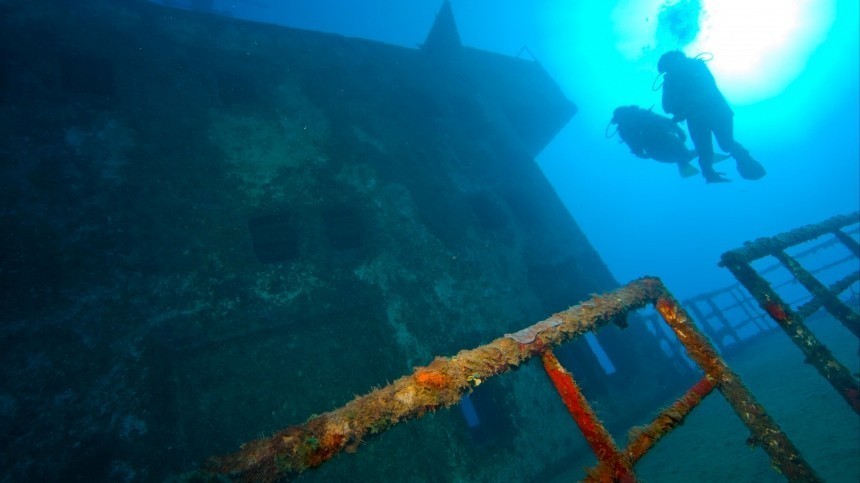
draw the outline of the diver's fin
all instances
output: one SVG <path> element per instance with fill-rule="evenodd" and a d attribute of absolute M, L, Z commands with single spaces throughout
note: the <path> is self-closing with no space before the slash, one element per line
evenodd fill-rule
<path fill-rule="evenodd" d="M 679 173 L 682 178 L 685 178 L 697 175 L 700 171 L 698 169 L 688 163 L 677 163 Z"/>
<path fill-rule="evenodd" d="M 732 155 L 730 154 L 713 152 L 713 161 L 714 163 L 718 162 L 723 161 L 732 157 Z M 689 150 L 690 160 L 698 156 L 697 152 L 694 150 Z"/>
<path fill-rule="evenodd" d="M 748 180 L 758 180 L 765 176 L 767 173 L 764 167 L 758 162 L 751 157 L 747 156 L 743 156 L 742 158 L 737 160 L 737 170 L 741 177 Z"/>
<path fill-rule="evenodd" d="M 715 183 L 720 183 L 731 182 L 731 180 L 727 178 L 723 177 L 724 173 L 711 172 L 713 173 L 703 175 L 706 179 L 706 183 L 710 184 Z"/>

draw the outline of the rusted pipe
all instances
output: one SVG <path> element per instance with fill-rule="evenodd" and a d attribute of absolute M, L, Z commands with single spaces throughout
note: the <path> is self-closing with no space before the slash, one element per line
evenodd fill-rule
<path fill-rule="evenodd" d="M 551 351 L 547 350 L 542 356 L 543 365 L 547 373 L 566 407 L 601 464 L 597 470 L 589 473 L 589 480 L 598 481 L 632 482 L 636 481 L 630 462 L 626 458 L 618 449 L 612 437 L 591 407 L 570 373 L 565 370 Z"/>
<path fill-rule="evenodd" d="M 651 423 L 644 427 L 638 427 L 631 429 L 628 439 L 629 443 L 625 452 L 631 462 L 635 463 L 663 437 L 676 427 L 681 424 L 690 412 L 715 388 L 715 384 L 709 377 L 705 376 L 670 406 L 662 411 Z"/>
<path fill-rule="evenodd" d="M 628 434 L 628 445 L 624 452 L 625 458 L 631 465 L 635 465 L 643 456 L 667 434 L 683 422 L 689 413 L 708 395 L 714 390 L 716 384 L 706 375 L 670 406 L 661 411 L 649 425 L 642 427 L 633 427 Z M 589 476 L 593 474 L 598 475 L 607 475 L 612 473 L 607 464 L 601 461 L 597 466 L 588 471 Z"/>

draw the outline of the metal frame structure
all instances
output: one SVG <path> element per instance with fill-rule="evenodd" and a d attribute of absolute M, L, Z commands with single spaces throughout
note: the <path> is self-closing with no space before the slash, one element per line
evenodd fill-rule
<path fill-rule="evenodd" d="M 804 323 L 805 318 L 823 307 L 856 336 L 860 337 L 860 315 L 839 299 L 838 295 L 860 280 L 860 270 L 851 273 L 828 287 L 820 281 L 784 250 L 828 234 L 834 235 L 856 258 L 860 259 L 860 244 L 841 229 L 860 222 L 860 211 L 851 214 L 836 216 L 821 223 L 802 227 L 768 238 L 763 238 L 747 243 L 742 247 L 722 254 L 720 265 L 729 269 L 760 305 L 802 351 L 806 358 L 833 387 L 855 412 L 860 413 L 860 384 L 850 371 L 833 356 L 829 349 L 818 340 Z M 795 311 L 778 294 L 766 279 L 750 265 L 754 260 L 773 255 L 809 292 L 813 298 Z"/>
<path fill-rule="evenodd" d="M 284 429 L 269 437 L 248 442 L 236 453 L 214 458 L 206 466 L 206 473 L 243 481 L 276 481 L 320 465 L 343 450 L 355 450 L 363 442 L 397 424 L 458 403 L 462 397 L 485 380 L 516 368 L 533 357 L 541 355 L 546 372 L 601 463 L 587 477 L 593 481 L 635 481 L 633 466 L 657 441 L 679 424 L 692 409 L 715 388 L 722 393 L 740 419 L 753 432 L 747 443 L 762 446 L 774 467 L 792 481 L 821 481 L 813 469 L 804 460 L 797 449 L 724 361 L 659 279 L 643 278 L 610 293 L 592 298 L 513 334 L 508 334 L 478 348 L 461 351 L 453 357 L 436 357 L 427 367 L 417 367 L 414 372 L 356 399 L 337 409 L 312 418 L 305 423 Z M 629 447 L 619 450 L 606 429 L 589 407 L 570 374 L 560 366 L 551 349 L 612 322 L 626 322 L 628 313 L 652 304 L 686 349 L 688 356 L 706 373 L 703 378 L 671 406 L 663 411 L 646 427 L 633 429 Z"/>
<path fill-rule="evenodd" d="M 759 304 L 739 282 L 725 287 L 693 296 L 681 301 L 683 306 L 689 311 L 705 334 L 709 337 L 716 348 L 725 356 L 745 347 L 754 339 L 780 327 L 771 319 L 766 311 L 758 309 Z M 802 262 L 835 245 L 845 245 L 841 238 L 832 237 L 821 241 L 795 254 L 794 259 Z M 799 307 L 798 312 L 803 319 L 807 319 L 821 308 L 820 300 L 814 300 L 812 295 L 807 294 L 786 302 L 791 306 Z M 848 254 L 809 271 L 813 275 L 850 264 L 857 265 L 859 261 L 854 253 Z M 830 289 L 835 293 L 841 293 L 849 289 L 853 281 L 852 277 L 846 277 L 835 287 Z M 667 342 L 675 355 L 680 357 L 677 351 L 681 347 L 664 333 L 657 333 L 658 340 Z M 792 277 L 774 284 L 773 288 L 778 291 L 790 285 L 799 284 L 798 280 Z M 779 261 L 757 271 L 760 275 L 764 276 L 783 267 Z M 653 313 L 642 316 L 653 329 L 659 318 L 658 314 Z M 839 232 L 845 235 L 855 235 L 860 233 L 860 226 L 849 230 Z"/>

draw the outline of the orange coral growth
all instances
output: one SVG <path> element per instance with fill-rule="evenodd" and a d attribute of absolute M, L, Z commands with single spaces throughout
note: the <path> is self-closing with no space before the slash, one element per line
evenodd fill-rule
<path fill-rule="evenodd" d="M 775 320 L 782 321 L 787 319 L 787 315 L 781 304 L 774 301 L 770 301 L 765 305 L 765 309 Z"/>
<path fill-rule="evenodd" d="M 443 373 L 426 369 L 418 369 L 414 376 L 417 383 L 421 385 L 436 388 L 440 388 L 447 387 L 450 383 L 448 376 Z"/>
<path fill-rule="evenodd" d="M 305 445 L 309 448 L 310 452 L 307 456 L 307 462 L 310 467 L 315 467 L 320 465 L 324 462 L 329 459 L 342 448 L 345 437 L 342 433 L 324 434 L 320 440 L 314 437 L 309 437 L 304 440 Z"/>
<path fill-rule="evenodd" d="M 323 446 L 330 447 L 341 447 L 345 439 L 345 435 L 337 433 L 329 434 L 324 435 L 321 442 Z"/>

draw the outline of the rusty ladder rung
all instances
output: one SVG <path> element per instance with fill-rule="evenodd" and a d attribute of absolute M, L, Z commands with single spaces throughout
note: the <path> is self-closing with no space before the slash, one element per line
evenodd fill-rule
<path fill-rule="evenodd" d="M 813 469 L 804 461 L 799 452 L 755 399 L 737 375 L 733 372 L 691 320 L 684 310 L 668 291 L 664 291 L 654 302 L 656 310 L 673 331 L 691 358 L 704 372 L 705 376 L 669 407 L 665 409 L 645 428 L 633 428 L 627 448 L 622 452 L 590 406 L 570 373 L 562 367 L 549 348 L 542 355 L 544 368 L 564 403 L 592 450 L 598 458 L 599 464 L 588 472 L 587 481 L 603 482 L 607 481 L 630 482 L 636 481 L 633 465 L 663 437 L 679 425 L 690 412 L 715 388 L 719 389 L 741 420 L 752 431 L 751 441 L 761 444 L 769 456 L 773 465 L 791 481 L 821 481 Z"/>
<path fill-rule="evenodd" d="M 543 366 L 565 405 L 601 464 L 604 465 L 603 470 L 614 481 L 635 481 L 631 460 L 619 451 L 611 435 L 596 415 L 571 374 L 564 369 L 550 349 L 542 354 Z"/>
<path fill-rule="evenodd" d="M 588 471 L 586 481 L 617 481 L 628 482 L 637 481 L 632 468 L 657 442 L 683 422 L 689 413 L 708 395 L 712 392 L 716 385 L 708 376 L 703 377 L 671 405 L 660 412 L 647 426 L 630 429 L 628 445 L 624 451 L 619 451 L 614 440 L 586 399 L 572 375 L 559 362 L 551 350 L 547 350 L 542 356 L 543 365 L 552 382 L 589 445 L 598 458 L 598 465 Z"/>

